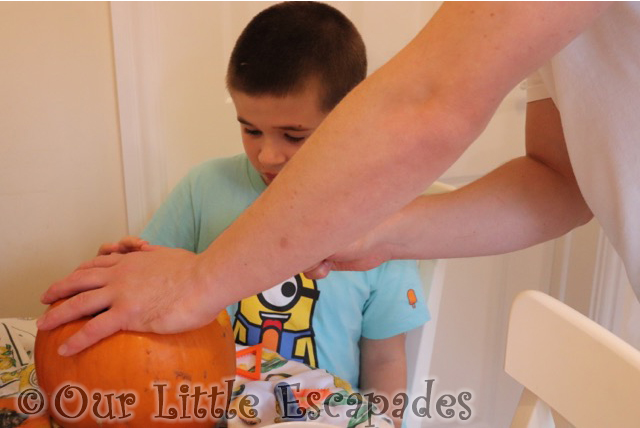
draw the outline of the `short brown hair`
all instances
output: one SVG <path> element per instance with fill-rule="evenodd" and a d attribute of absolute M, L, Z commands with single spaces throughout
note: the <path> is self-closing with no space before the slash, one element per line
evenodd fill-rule
<path fill-rule="evenodd" d="M 311 78 L 319 78 L 324 92 L 321 96 L 321 108 L 326 111 L 330 110 L 354 87 L 366 77 L 367 62 L 364 42 L 352 22 L 338 10 L 326 4 L 318 2 L 298 2 L 290 1 L 276 4 L 262 11 L 251 20 L 238 39 L 232 52 L 227 73 L 227 87 L 253 95 L 267 94 L 281 96 L 295 92 Z"/>

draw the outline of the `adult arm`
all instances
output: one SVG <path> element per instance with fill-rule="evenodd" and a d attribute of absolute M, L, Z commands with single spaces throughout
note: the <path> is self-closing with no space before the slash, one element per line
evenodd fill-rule
<path fill-rule="evenodd" d="M 280 278 L 307 266 L 349 243 L 401 208 L 444 172 L 482 131 L 505 95 L 539 65 L 573 38 L 602 10 L 603 5 L 560 3 L 498 3 L 446 4 L 418 36 L 392 60 L 355 90 L 331 114 L 289 164 L 278 180 L 205 254 L 212 266 L 226 258 L 250 267 L 257 292 L 266 277 Z M 522 175 L 520 162 L 528 162 L 527 173 L 521 180 L 525 184 L 547 172 L 544 167 L 565 168 L 566 163 L 546 159 L 557 156 L 534 148 L 539 142 L 530 146 L 529 155 L 491 176 L 482 192 L 505 180 L 497 176 L 501 173 Z M 221 269 L 212 269 L 211 283 L 224 282 L 231 272 L 219 276 Z M 223 250 L 234 253 L 233 259 L 223 254 Z M 553 185 L 544 187 L 553 193 Z M 244 239 L 249 234 L 254 240 Z"/>
<path fill-rule="evenodd" d="M 310 266 L 349 244 L 405 205 L 445 171 L 478 136 L 507 92 L 581 32 L 606 7 L 597 3 L 547 2 L 520 3 L 502 2 L 478 3 L 446 3 L 408 46 L 347 96 L 320 126 L 264 194 L 202 254 L 189 256 L 165 251 L 141 252 L 100 257 L 49 288 L 42 300 L 47 303 L 86 289 L 46 314 L 40 321 L 40 328 L 48 328 L 100 309 L 109 308 L 68 341 L 67 353 L 74 353 L 121 329 L 167 332 L 193 328 L 210 320 L 229 303 L 258 292 L 283 279 Z"/>
<path fill-rule="evenodd" d="M 348 248 L 337 253 L 307 274 L 316 278 L 324 276 L 331 270 L 367 270 L 389 259 L 428 259 L 477 256 L 499 254 L 524 248 L 555 238 L 590 220 L 592 215 L 580 192 L 570 163 L 559 113 L 552 100 L 548 98 L 528 103 L 526 121 L 526 156 L 512 160 L 471 184 L 451 193 L 419 197 Z"/>

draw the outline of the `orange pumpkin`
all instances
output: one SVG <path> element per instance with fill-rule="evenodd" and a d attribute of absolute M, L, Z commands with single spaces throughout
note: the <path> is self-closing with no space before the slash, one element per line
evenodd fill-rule
<path fill-rule="evenodd" d="M 6 420 L 2 418 L 9 419 L 18 415 L 16 418 L 22 422 L 18 426 L 20 428 L 51 428 L 48 416 L 30 415 L 23 414 L 17 402 L 18 397 L 13 397 L 11 398 L 0 398 L 0 420 Z M 17 425 L 9 425 L 8 420 L 5 426 L 15 426 Z M 13 415 L 9 414 L 13 412 Z"/>
<path fill-rule="evenodd" d="M 225 310 L 211 323 L 201 328 L 183 333 L 163 335 L 147 333 L 119 332 L 71 357 L 63 357 L 57 354 L 58 347 L 87 322 L 86 318 L 68 323 L 50 331 L 38 331 L 35 344 L 35 365 L 39 386 L 47 396 L 49 413 L 55 421 L 65 428 L 85 428 L 107 425 L 115 427 L 212 427 L 226 408 L 235 374 L 235 347 L 229 319 Z"/>

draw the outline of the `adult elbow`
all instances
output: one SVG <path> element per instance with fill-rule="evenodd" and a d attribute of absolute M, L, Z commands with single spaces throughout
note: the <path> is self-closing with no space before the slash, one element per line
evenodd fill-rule
<path fill-rule="evenodd" d="M 578 227 L 586 224 L 593 219 L 594 216 L 592 212 L 588 206 L 584 203 L 583 202 L 583 206 L 579 211 L 577 218 L 577 222 L 576 227 Z"/>

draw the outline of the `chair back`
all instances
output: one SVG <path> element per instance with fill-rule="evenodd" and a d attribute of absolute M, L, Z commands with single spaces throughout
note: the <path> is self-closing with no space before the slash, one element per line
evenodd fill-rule
<path fill-rule="evenodd" d="M 512 423 L 511 428 L 555 427 L 552 409 L 577 428 L 640 428 L 640 352 L 595 322 L 559 301 L 539 291 L 528 290 L 521 293 L 516 297 L 511 310 L 506 348 L 505 371 L 525 388 Z"/>

